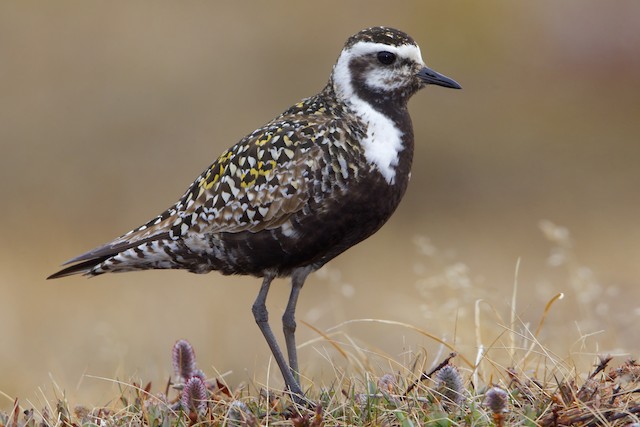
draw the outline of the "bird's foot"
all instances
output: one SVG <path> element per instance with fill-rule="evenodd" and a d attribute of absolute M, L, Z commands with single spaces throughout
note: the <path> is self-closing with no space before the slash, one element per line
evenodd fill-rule
<path fill-rule="evenodd" d="M 322 405 L 312 401 L 303 396 L 293 396 L 292 394 L 293 404 L 286 408 L 284 412 L 285 417 L 290 420 L 296 425 L 321 425 L 323 410 Z"/>

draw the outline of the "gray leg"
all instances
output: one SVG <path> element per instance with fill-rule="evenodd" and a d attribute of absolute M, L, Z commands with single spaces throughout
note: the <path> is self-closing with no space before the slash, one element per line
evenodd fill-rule
<path fill-rule="evenodd" d="M 289 361 L 289 365 L 295 379 L 299 382 L 299 373 L 297 355 L 297 350 L 295 340 L 296 321 L 295 320 L 295 311 L 299 294 L 306 278 L 311 271 L 310 268 L 295 269 L 292 275 L 292 288 L 287 306 L 282 318 L 283 329 Z"/>
<path fill-rule="evenodd" d="M 268 312 L 266 308 L 266 300 L 270 285 L 275 276 L 274 274 L 266 274 L 258 295 L 252 307 L 252 311 L 256 322 L 267 342 L 284 378 L 286 384 L 293 396 L 294 402 L 299 403 L 304 402 L 304 396 L 298 382 L 294 377 L 290 368 L 287 364 L 274 335 L 268 323 Z"/>

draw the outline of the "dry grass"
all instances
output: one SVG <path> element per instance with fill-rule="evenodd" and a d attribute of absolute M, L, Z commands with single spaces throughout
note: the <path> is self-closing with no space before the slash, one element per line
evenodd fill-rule
<path fill-rule="evenodd" d="M 425 362 L 419 358 L 401 372 L 383 373 L 366 372 L 357 376 L 338 375 L 331 387 L 308 386 L 307 395 L 316 405 L 310 408 L 293 407 L 289 398 L 280 391 L 258 387 L 258 392 L 251 392 L 255 385 L 244 385 L 232 390 L 218 378 L 207 379 L 204 400 L 184 399 L 188 393 L 183 379 L 159 387 L 121 382 L 119 393 L 109 406 L 95 408 L 75 407 L 62 396 L 53 397 L 41 410 L 21 408 L 17 399 L 13 412 L 0 414 L 0 426 L 52 426 L 139 425 L 162 426 L 213 425 L 245 426 L 274 425 L 313 426 L 328 425 L 382 425 L 386 426 L 451 425 L 530 425 L 553 426 L 578 425 L 627 425 L 640 421 L 640 366 L 633 360 L 614 361 L 609 357 L 600 357 L 592 371 L 559 378 L 556 373 L 564 368 L 546 363 L 544 354 L 529 358 L 527 365 L 547 367 L 530 369 L 526 366 L 492 370 L 488 380 L 478 375 L 478 366 L 471 365 L 452 353 L 427 372 L 417 368 Z M 175 378 L 183 378 L 179 370 Z M 485 359 L 480 364 L 492 363 Z"/>
<path fill-rule="evenodd" d="M 542 309 L 537 322 L 524 322 L 518 314 L 518 264 L 507 314 L 485 301 L 475 300 L 473 316 L 450 316 L 456 323 L 456 335 L 451 342 L 420 327 L 396 321 L 376 319 L 351 320 L 325 332 L 306 323 L 319 337 L 300 346 L 305 347 L 323 341 L 335 349 L 336 359 L 332 364 L 334 374 L 328 385 L 306 378 L 301 381 L 312 404 L 309 408 L 294 407 L 285 392 L 260 383 L 226 384 L 224 376 L 217 373 L 211 378 L 197 367 L 191 344 L 179 340 L 171 353 L 167 348 L 167 364 L 173 361 L 175 375 L 162 384 L 101 378 L 117 385 L 119 391 L 108 405 L 89 407 L 77 406 L 67 400 L 59 387 L 55 396 L 47 396 L 40 406 L 29 403 L 23 407 L 17 398 L 12 411 L 0 414 L 0 426 L 82 426 L 129 425 L 168 426 L 213 425 L 242 426 L 275 425 L 313 426 L 328 425 L 403 426 L 434 425 L 531 425 L 552 426 L 629 425 L 640 422 L 640 365 L 626 356 L 611 357 L 588 351 L 587 336 L 579 336 L 577 349 L 566 340 L 566 354 L 559 355 L 543 342 L 545 334 L 552 335 L 558 324 L 549 314 L 561 309 L 562 294 L 553 295 Z M 447 259 L 424 239 L 417 239 L 416 243 L 432 273 L 416 284 L 426 297 L 439 288 L 439 299 L 445 301 L 455 296 L 458 305 L 467 304 L 465 291 L 473 281 L 461 263 Z M 373 325 L 379 329 L 392 328 L 419 334 L 437 345 L 439 351 L 431 356 L 425 351 L 407 351 L 403 361 L 361 345 L 344 332 L 345 326 L 357 323 Z M 573 255 L 571 240 L 567 230 L 545 221 L 541 226 L 545 236 L 553 243 L 550 261 L 567 270 L 569 282 L 574 291 L 583 295 L 597 287 L 592 277 L 585 281 L 584 269 Z M 581 298 L 582 311 L 589 312 L 599 298 Z"/>

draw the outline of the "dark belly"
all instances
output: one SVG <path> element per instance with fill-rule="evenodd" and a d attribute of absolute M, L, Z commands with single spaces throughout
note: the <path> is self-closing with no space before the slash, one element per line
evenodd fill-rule
<path fill-rule="evenodd" d="M 341 197 L 322 202 L 324 203 L 308 206 L 305 210 L 293 215 L 290 222 L 291 228 L 278 228 L 256 232 L 222 233 L 210 236 L 213 243 L 223 246 L 224 259 L 211 260 L 213 268 L 225 274 L 246 274 L 261 276 L 268 270 L 277 272 L 279 276 L 287 276 L 297 267 L 310 266 L 317 269 L 336 256 L 375 233 L 389 218 L 395 210 L 404 192 L 385 184 L 370 185 L 363 188 L 353 189 Z"/>

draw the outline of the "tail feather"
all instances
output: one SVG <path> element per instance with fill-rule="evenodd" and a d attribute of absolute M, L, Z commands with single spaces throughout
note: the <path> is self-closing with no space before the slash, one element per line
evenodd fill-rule
<path fill-rule="evenodd" d="M 79 274 L 90 275 L 90 273 L 94 267 L 100 264 L 110 257 L 108 256 L 103 256 L 103 257 L 91 259 L 65 268 L 47 277 L 47 280 L 52 279 L 60 278 L 72 275 Z"/>
<path fill-rule="evenodd" d="M 168 232 L 156 234 L 142 239 L 129 239 L 125 240 L 121 238 L 93 249 L 69 260 L 62 265 L 66 265 L 82 261 L 113 256 L 128 249 L 139 246 L 148 242 L 168 239 Z"/>
<path fill-rule="evenodd" d="M 69 260 L 62 265 L 74 264 L 59 271 L 46 278 L 51 279 L 65 277 L 70 275 L 81 274 L 92 276 L 103 273 L 105 271 L 95 272 L 94 267 L 98 266 L 109 259 L 130 249 L 138 247 L 150 242 L 163 240 L 167 238 L 168 233 L 161 233 L 135 241 L 117 240 L 98 247 L 94 249 Z"/>

